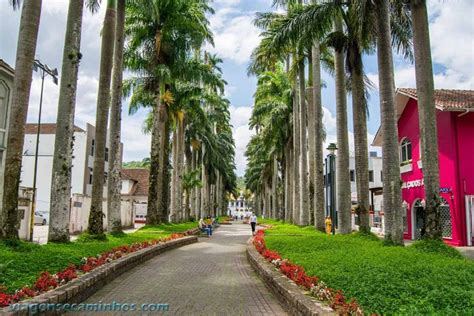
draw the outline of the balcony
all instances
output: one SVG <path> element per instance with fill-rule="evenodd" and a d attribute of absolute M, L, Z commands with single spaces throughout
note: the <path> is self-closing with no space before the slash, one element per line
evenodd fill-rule
<path fill-rule="evenodd" d="M 401 164 L 400 168 L 400 172 L 401 174 L 405 173 L 410 172 L 413 170 L 412 163 L 411 159 L 410 161 L 405 162 Z"/>

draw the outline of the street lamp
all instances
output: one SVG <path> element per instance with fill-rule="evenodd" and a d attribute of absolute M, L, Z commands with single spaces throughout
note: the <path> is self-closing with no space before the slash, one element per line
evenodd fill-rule
<path fill-rule="evenodd" d="M 36 193 L 37 189 L 36 186 L 37 176 L 38 160 L 39 142 L 41 121 L 42 107 L 43 94 L 44 84 L 44 80 L 47 75 L 51 76 L 54 84 L 58 85 L 58 72 L 56 68 L 52 69 L 49 68 L 48 65 L 42 63 L 37 59 L 35 59 L 33 69 L 35 72 L 39 72 L 42 80 L 41 87 L 39 108 L 38 123 L 37 127 L 36 144 L 34 165 L 33 186 L 33 196 L 32 198 L 33 202 L 31 211 L 30 226 L 30 241 L 33 241 L 34 222 L 34 218 L 36 209 Z"/>
<path fill-rule="evenodd" d="M 336 143 L 330 143 L 327 149 L 329 153 L 325 159 L 326 179 L 325 183 L 326 189 L 326 205 L 327 213 L 330 216 L 332 225 L 331 227 L 331 231 L 334 236 L 337 225 L 336 204 L 336 170 L 335 161 L 336 157 L 335 152 L 337 149 Z"/>

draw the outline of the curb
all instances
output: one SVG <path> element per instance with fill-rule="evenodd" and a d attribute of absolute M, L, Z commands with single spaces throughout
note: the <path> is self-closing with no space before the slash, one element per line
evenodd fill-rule
<path fill-rule="evenodd" d="M 21 301 L 17 304 L 50 304 L 73 303 L 79 303 L 85 300 L 101 288 L 119 276 L 123 273 L 163 252 L 194 243 L 198 242 L 198 236 L 189 236 L 158 244 L 129 254 L 128 255 L 101 266 L 55 289 L 42 294 L 28 300 Z M 0 315 L 32 315 L 28 310 L 13 311 L 8 307 L 0 308 Z M 64 314 L 60 312 L 45 311 L 37 314 L 57 315 Z"/>
<path fill-rule="evenodd" d="M 337 315 L 337 313 L 329 307 L 324 305 L 319 301 L 312 297 L 304 294 L 303 290 L 298 287 L 295 283 L 291 281 L 285 276 L 275 269 L 273 265 L 265 260 L 256 250 L 252 243 L 253 237 L 247 241 L 246 253 L 249 263 L 264 283 L 272 292 L 291 315 Z"/>

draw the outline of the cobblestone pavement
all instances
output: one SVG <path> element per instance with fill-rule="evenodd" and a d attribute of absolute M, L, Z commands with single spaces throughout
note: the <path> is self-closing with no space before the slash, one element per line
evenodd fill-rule
<path fill-rule="evenodd" d="M 261 281 L 247 262 L 245 251 L 246 242 L 251 234 L 249 225 L 235 223 L 231 225 L 222 225 L 216 230 L 211 238 L 200 238 L 199 242 L 166 252 L 125 273 L 98 291 L 84 303 L 136 303 L 138 310 L 143 303 L 156 303 L 169 304 L 169 311 L 165 312 L 166 315 L 287 315 L 277 300 Z M 141 311 L 134 314 L 147 314 Z"/>

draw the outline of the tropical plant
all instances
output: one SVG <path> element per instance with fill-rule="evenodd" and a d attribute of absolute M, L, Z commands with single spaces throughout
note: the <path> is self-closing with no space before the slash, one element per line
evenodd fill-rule
<path fill-rule="evenodd" d="M 101 56 L 100 60 L 99 81 L 96 115 L 95 134 L 95 145 L 92 184 L 91 205 L 88 224 L 88 232 L 92 235 L 100 236 L 104 235 L 103 220 L 104 214 L 102 208 L 102 204 L 104 192 L 105 176 L 104 177 L 105 167 L 106 141 L 107 135 L 108 118 L 110 99 L 110 92 L 113 62 L 113 58 L 109 58 L 114 55 L 115 33 L 116 5 L 116 0 L 108 0 L 102 31 Z"/>
<path fill-rule="evenodd" d="M 69 242 L 69 226 L 71 183 L 71 169 L 72 169 L 74 122 L 76 99 L 77 85 L 79 66 L 82 56 L 80 49 L 82 28 L 82 23 L 84 0 L 73 1 L 71 0 L 69 4 L 64 47 L 59 96 L 54 151 L 51 193 L 50 220 L 48 234 L 48 241 L 57 242 Z M 98 0 L 88 0 L 87 5 L 91 11 L 95 12 L 98 7 Z"/>
<path fill-rule="evenodd" d="M 19 220 L 18 207 L 18 197 L 25 130 L 31 85 L 34 59 L 36 49 L 42 4 L 42 0 L 24 0 L 22 9 L 16 54 L 15 75 L 13 84 L 10 120 L 7 141 L 7 148 L 5 160 L 5 166 L 4 181 L 5 185 L 3 193 L 0 217 L 0 239 L 18 239 Z M 16 10 L 20 5 L 20 0 L 11 0 L 10 2 Z"/>
<path fill-rule="evenodd" d="M 428 15 L 425 0 L 410 0 L 411 15 L 413 22 L 414 54 L 419 118 L 420 136 L 423 161 L 423 171 L 424 187 L 426 199 L 426 206 L 424 214 L 425 220 L 423 221 L 422 236 L 429 239 L 441 239 L 442 233 L 440 214 L 439 179 L 439 171 L 436 109 L 434 95 L 434 84 L 429 29 Z"/>
<path fill-rule="evenodd" d="M 108 228 L 108 232 L 119 232 L 122 230 L 121 215 L 121 178 L 120 174 L 121 168 L 121 133 L 122 91 L 123 57 L 124 43 L 124 34 L 125 20 L 126 0 L 117 0 L 117 10 L 115 30 L 114 58 L 112 74 L 112 84 L 111 99 L 110 120 L 109 139 L 110 141 L 108 179 L 107 188 L 108 192 L 107 196 Z"/>

